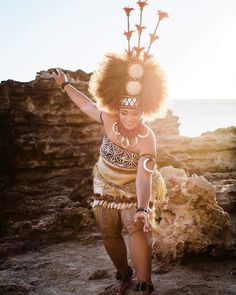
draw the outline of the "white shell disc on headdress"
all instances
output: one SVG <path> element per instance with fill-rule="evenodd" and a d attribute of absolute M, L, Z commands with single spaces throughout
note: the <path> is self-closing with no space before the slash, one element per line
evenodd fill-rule
<path fill-rule="evenodd" d="M 131 78 L 136 79 L 138 79 L 142 77 L 144 72 L 143 67 L 139 64 L 131 64 L 133 65 L 129 66 L 128 70 L 128 74 Z"/>
<path fill-rule="evenodd" d="M 141 91 L 141 84 L 137 81 L 130 81 L 128 82 L 127 82 L 126 86 L 126 90 L 129 95 L 138 95 Z"/>

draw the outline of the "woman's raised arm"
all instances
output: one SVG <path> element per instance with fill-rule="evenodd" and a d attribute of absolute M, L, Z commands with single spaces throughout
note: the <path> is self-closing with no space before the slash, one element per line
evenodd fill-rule
<path fill-rule="evenodd" d="M 64 91 L 65 91 L 74 103 L 86 114 L 95 120 L 99 122 L 101 122 L 100 113 L 97 108 L 95 103 L 90 100 L 87 96 L 78 90 L 69 83 L 68 83 L 66 75 L 65 75 L 61 69 L 57 69 L 54 73 L 53 71 L 53 76 L 57 84 L 58 85 L 62 86 Z"/>

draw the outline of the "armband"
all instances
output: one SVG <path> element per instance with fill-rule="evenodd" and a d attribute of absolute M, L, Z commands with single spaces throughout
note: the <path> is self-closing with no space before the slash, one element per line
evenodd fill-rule
<path fill-rule="evenodd" d="M 144 154 L 140 156 L 139 157 L 139 158 L 143 156 L 147 156 L 148 157 L 144 160 L 143 165 L 143 166 L 145 170 L 146 171 L 150 173 L 152 173 L 156 170 L 157 166 L 156 158 L 153 156 L 149 154 Z M 154 167 L 153 169 L 149 169 L 147 166 L 147 162 L 149 161 L 153 161 L 154 163 Z"/>

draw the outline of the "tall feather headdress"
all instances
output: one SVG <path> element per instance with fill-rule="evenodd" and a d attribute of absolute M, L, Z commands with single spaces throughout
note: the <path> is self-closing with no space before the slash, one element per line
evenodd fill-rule
<path fill-rule="evenodd" d="M 147 0 L 144 1 L 137 1 L 140 10 L 139 23 L 135 25 L 136 30 L 130 30 L 130 15 L 134 8 L 130 7 L 123 7 L 127 17 L 127 29 L 124 33 L 128 43 L 128 47 L 125 52 L 121 54 L 115 53 L 107 53 L 104 58 L 99 67 L 92 75 L 89 86 L 90 91 L 97 101 L 99 109 L 109 111 L 117 111 L 120 107 L 125 107 L 141 109 L 144 118 L 153 117 L 157 114 L 167 95 L 165 79 L 164 73 L 160 67 L 150 54 L 150 50 L 153 43 L 160 38 L 156 33 L 160 23 L 164 18 L 168 17 L 168 13 L 158 10 L 158 16 L 157 23 L 154 30 L 150 35 L 150 40 L 146 51 L 144 46 L 141 46 L 141 39 L 143 32 L 146 28 L 143 24 L 143 9 L 148 5 Z M 138 35 L 138 39 L 137 46 L 131 47 L 131 40 L 135 31 Z"/>

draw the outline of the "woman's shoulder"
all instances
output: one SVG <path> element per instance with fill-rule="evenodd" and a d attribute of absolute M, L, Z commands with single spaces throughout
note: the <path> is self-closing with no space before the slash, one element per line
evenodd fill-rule
<path fill-rule="evenodd" d="M 145 130 L 146 128 L 148 135 L 142 139 L 146 140 L 145 139 L 147 140 L 145 141 L 151 141 L 156 142 L 156 137 L 154 132 L 151 127 L 144 123 L 144 125 L 143 123 Z"/>
<path fill-rule="evenodd" d="M 140 155 L 145 154 L 150 154 L 154 156 L 156 155 L 156 139 L 155 134 L 151 128 L 147 125 L 145 123 L 146 130 L 148 130 L 148 135 L 145 137 L 141 138 L 139 148 L 139 153 Z"/>

